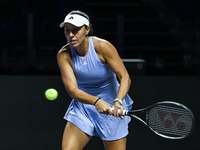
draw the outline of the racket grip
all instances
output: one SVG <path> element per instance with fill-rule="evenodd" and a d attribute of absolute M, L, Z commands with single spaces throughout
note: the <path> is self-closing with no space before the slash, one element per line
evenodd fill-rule
<path fill-rule="evenodd" d="M 127 114 L 127 110 L 123 110 L 122 114 L 123 116 Z M 112 112 L 114 109 L 114 108 L 110 108 Z M 120 110 L 118 110 L 118 113 L 120 113 Z"/>

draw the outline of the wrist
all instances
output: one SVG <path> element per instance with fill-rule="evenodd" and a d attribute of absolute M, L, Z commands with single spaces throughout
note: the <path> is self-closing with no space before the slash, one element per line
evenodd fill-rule
<path fill-rule="evenodd" d="M 119 105 L 122 105 L 122 100 L 118 98 L 116 98 L 113 103 L 117 102 L 121 104 Z"/>
<path fill-rule="evenodd" d="M 98 98 L 94 103 L 95 107 L 96 105 L 96 103 L 102 98 Z"/>

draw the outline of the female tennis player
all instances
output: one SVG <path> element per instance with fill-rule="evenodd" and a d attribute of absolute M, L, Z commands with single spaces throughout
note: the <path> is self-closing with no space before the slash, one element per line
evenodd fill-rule
<path fill-rule="evenodd" d="M 88 15 L 80 11 L 72 11 L 65 17 L 64 21 L 59 26 L 64 28 L 64 33 L 67 39 L 68 43 L 61 48 L 57 55 L 57 59 L 64 85 L 69 95 L 73 99 L 64 117 L 67 121 L 67 123 L 63 134 L 62 147 L 63 150 L 82 150 L 92 136 L 97 136 L 101 138 L 104 144 L 106 150 L 126 150 L 126 137 L 128 133 L 128 124 L 130 121 L 130 117 L 121 115 L 123 109 L 130 110 L 133 102 L 127 93 L 128 93 L 131 81 L 128 73 L 114 46 L 107 41 L 92 35 L 92 29 Z M 115 109 L 111 111 L 111 107 Z M 120 108 L 120 112 L 116 111 Z M 119 81 L 118 83 L 117 77 Z"/>

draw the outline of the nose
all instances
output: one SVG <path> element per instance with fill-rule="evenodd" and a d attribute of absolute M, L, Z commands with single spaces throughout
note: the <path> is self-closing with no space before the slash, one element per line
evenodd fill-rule
<path fill-rule="evenodd" d="M 74 35 L 72 31 L 70 31 L 69 36 L 71 37 L 75 36 Z"/>

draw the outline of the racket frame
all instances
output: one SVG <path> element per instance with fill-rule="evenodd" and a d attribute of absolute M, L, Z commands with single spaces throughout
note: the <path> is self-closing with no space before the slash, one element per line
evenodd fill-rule
<path fill-rule="evenodd" d="M 122 115 L 126 115 L 130 116 L 135 119 L 138 120 L 147 126 L 155 133 L 160 136 L 164 138 L 171 139 L 182 139 L 190 136 L 193 132 L 195 124 L 194 116 L 192 112 L 189 108 L 182 104 L 176 102 L 170 101 L 160 101 L 162 102 L 158 102 L 147 107 L 141 109 L 126 111 L 128 110 L 123 111 Z M 155 106 L 157 105 L 161 105 L 163 104 L 174 104 L 185 109 L 190 113 L 192 120 L 192 127 L 190 133 L 188 135 L 180 137 L 173 137 L 169 136 L 159 133 L 152 128 L 149 124 L 149 118 L 148 113 L 149 115 L 149 109 L 150 109 Z M 146 121 L 145 119 L 145 121 L 139 117 L 134 114 L 137 113 L 143 113 L 141 112 L 145 112 Z"/>

